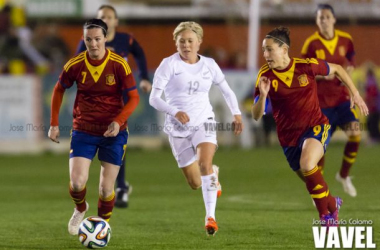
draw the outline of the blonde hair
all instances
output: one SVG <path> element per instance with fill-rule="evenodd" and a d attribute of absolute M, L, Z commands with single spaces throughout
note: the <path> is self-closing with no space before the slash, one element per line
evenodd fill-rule
<path fill-rule="evenodd" d="M 175 29 L 173 33 L 173 40 L 177 42 L 177 38 L 179 34 L 185 30 L 190 30 L 194 32 L 197 36 L 200 42 L 203 38 L 203 30 L 201 26 L 197 23 L 192 21 L 187 21 L 185 22 L 181 22 Z"/>

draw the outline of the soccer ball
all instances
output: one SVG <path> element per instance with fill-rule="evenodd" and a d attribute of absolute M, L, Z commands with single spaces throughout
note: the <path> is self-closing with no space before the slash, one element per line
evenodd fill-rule
<path fill-rule="evenodd" d="M 111 236 L 111 228 L 108 222 L 103 219 L 99 217 L 92 216 L 84 219 L 81 223 L 79 227 L 79 233 L 78 231 L 79 240 L 85 247 L 90 248 L 101 248 L 106 247 L 110 240 Z"/>

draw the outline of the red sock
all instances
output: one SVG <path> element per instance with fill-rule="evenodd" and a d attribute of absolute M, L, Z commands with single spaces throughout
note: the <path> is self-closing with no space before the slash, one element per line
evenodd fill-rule
<path fill-rule="evenodd" d="M 335 197 L 333 197 L 330 193 L 328 197 L 327 196 L 328 202 L 328 209 L 330 213 L 334 213 L 335 212 L 337 208 L 336 206 L 337 206 Z"/>
<path fill-rule="evenodd" d="M 329 214 L 329 206 L 330 196 L 329 192 L 328 187 L 318 167 L 314 167 L 312 170 L 303 173 L 305 180 L 306 186 L 309 192 L 315 203 L 320 216 L 324 215 Z"/>
<path fill-rule="evenodd" d="M 350 136 L 348 141 L 345 147 L 343 159 L 341 168 L 340 173 L 340 177 L 344 178 L 348 177 L 349 171 L 356 159 L 357 154 L 359 147 L 361 137 L 359 136 Z"/>
<path fill-rule="evenodd" d="M 76 209 L 81 212 L 85 211 L 86 209 L 86 204 L 85 200 L 86 192 L 86 187 L 84 187 L 84 189 L 78 192 L 72 190 L 71 184 L 69 189 L 70 195 L 73 201 L 76 205 Z"/>
<path fill-rule="evenodd" d="M 324 154 L 320 160 L 317 165 L 319 169 L 320 170 L 322 175 L 324 174 L 325 157 Z"/>
<path fill-rule="evenodd" d="M 98 216 L 102 218 L 107 221 L 109 221 L 110 217 L 111 217 L 113 208 L 114 208 L 115 198 L 115 192 L 113 192 L 109 197 L 103 198 L 100 196 L 99 195 L 98 206 Z"/>

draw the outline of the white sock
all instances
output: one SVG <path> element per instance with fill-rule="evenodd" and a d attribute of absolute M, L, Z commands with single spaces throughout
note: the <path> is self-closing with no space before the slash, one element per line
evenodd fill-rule
<path fill-rule="evenodd" d="M 202 190 L 206 211 L 206 219 L 210 217 L 214 218 L 215 220 L 215 213 L 217 198 L 217 187 L 218 179 L 217 175 L 214 173 L 209 175 L 203 176 L 201 176 L 202 184 Z"/>

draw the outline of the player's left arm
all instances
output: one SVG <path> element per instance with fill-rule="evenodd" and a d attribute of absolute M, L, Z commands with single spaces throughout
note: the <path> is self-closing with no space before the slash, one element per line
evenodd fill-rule
<path fill-rule="evenodd" d="M 330 70 L 329 75 L 334 75 L 340 78 L 345 85 L 349 89 L 351 97 L 351 107 L 352 109 L 355 103 L 359 108 L 362 114 L 367 115 L 368 115 L 368 108 L 364 101 L 360 95 L 359 92 L 352 81 L 352 80 L 344 68 L 340 65 L 331 63 L 327 63 L 329 67 Z"/>
<path fill-rule="evenodd" d="M 235 135 L 239 135 L 242 131 L 244 126 L 242 121 L 241 112 L 239 108 L 238 102 L 235 94 L 230 87 L 225 79 L 220 83 L 218 84 L 217 85 L 221 91 L 224 98 L 231 112 L 234 116 L 234 120 L 233 122 Z"/>
<path fill-rule="evenodd" d="M 107 130 L 104 134 L 105 137 L 116 137 L 119 132 L 121 126 L 124 125 L 130 116 L 136 108 L 139 102 L 139 95 L 136 86 L 134 78 L 131 72 L 127 73 L 124 68 L 119 65 L 118 71 L 119 77 L 122 81 L 121 85 L 122 95 L 124 102 L 124 106 L 119 114 L 115 118 L 111 124 L 109 125 Z"/>
<path fill-rule="evenodd" d="M 150 92 L 152 88 L 152 84 L 149 80 L 147 67 L 147 63 L 145 54 L 143 50 L 139 44 L 135 39 L 132 39 L 130 50 L 131 53 L 134 57 L 139 69 L 139 74 L 140 82 L 139 87 L 144 91 L 142 92 L 148 93 Z"/>

